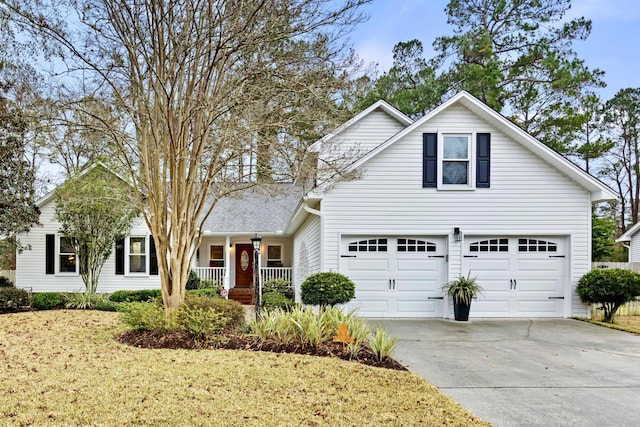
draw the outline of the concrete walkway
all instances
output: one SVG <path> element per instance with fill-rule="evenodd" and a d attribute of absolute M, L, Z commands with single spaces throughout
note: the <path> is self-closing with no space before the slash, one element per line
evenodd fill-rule
<path fill-rule="evenodd" d="M 473 320 L 469 322 L 457 322 L 449 320 L 374 320 L 372 324 L 380 324 L 400 341 L 395 357 L 406 366 L 480 417 L 497 426 L 632 426 L 640 424 L 640 337 L 578 321 L 563 320 Z"/>

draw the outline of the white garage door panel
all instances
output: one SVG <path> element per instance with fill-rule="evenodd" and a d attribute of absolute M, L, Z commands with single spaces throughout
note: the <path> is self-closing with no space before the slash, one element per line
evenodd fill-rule
<path fill-rule="evenodd" d="M 346 236 L 342 238 L 340 272 L 348 276 L 356 284 L 356 298 L 348 304 L 348 309 L 356 309 L 359 316 L 370 317 L 442 317 L 444 313 L 444 299 L 432 299 L 442 297 L 441 287 L 446 278 L 446 264 L 444 256 L 446 252 L 445 239 L 441 237 L 423 236 L 401 237 L 383 236 Z"/>
<path fill-rule="evenodd" d="M 465 246 L 463 262 L 463 273 L 471 271 L 471 276 L 476 278 L 484 290 L 472 306 L 470 316 L 475 317 L 562 317 L 564 312 L 564 303 L 563 299 L 567 273 L 566 238 L 560 237 L 521 237 L 467 236 L 465 240 Z M 526 244 L 519 243 L 526 238 Z"/>
<path fill-rule="evenodd" d="M 389 265 L 388 260 L 384 258 L 380 259 L 365 259 L 347 258 L 348 268 L 350 272 L 354 273 L 363 272 L 368 276 L 372 272 L 378 271 L 379 272 L 385 272 L 389 271 Z"/>

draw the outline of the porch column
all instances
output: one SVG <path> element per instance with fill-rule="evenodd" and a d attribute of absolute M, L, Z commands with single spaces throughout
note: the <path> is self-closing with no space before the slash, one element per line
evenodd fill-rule
<path fill-rule="evenodd" d="M 225 270 L 223 284 L 225 290 L 230 290 L 230 271 L 231 255 L 231 251 L 230 236 L 227 235 L 225 242 Z"/>

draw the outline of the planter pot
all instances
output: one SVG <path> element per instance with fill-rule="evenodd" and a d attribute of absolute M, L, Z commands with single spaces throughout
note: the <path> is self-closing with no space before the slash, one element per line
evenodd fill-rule
<path fill-rule="evenodd" d="M 454 317 L 456 321 L 468 321 L 470 308 L 470 304 L 467 304 L 463 302 L 458 302 L 454 300 L 453 304 L 454 308 Z"/>

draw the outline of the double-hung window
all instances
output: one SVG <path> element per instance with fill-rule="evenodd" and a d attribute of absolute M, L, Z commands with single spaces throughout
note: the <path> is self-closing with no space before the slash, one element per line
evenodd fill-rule
<path fill-rule="evenodd" d="M 224 249 L 224 245 L 210 245 L 210 252 L 209 267 L 224 267 L 224 256 L 225 258 Z"/>
<path fill-rule="evenodd" d="M 77 273 L 77 268 L 78 264 L 76 251 L 72 237 L 59 236 L 59 249 L 58 253 L 59 269 L 59 273 Z"/>
<path fill-rule="evenodd" d="M 147 250 L 146 237 L 129 237 L 128 252 L 129 267 L 128 269 L 129 273 L 147 273 Z"/>
<path fill-rule="evenodd" d="M 444 134 L 442 140 L 442 176 L 441 181 L 443 186 L 452 185 L 469 185 L 471 173 L 470 163 L 471 153 L 471 140 L 470 135 L 448 135 Z"/>
<path fill-rule="evenodd" d="M 267 267 L 283 267 L 282 254 L 282 246 L 278 245 L 267 245 Z"/>

